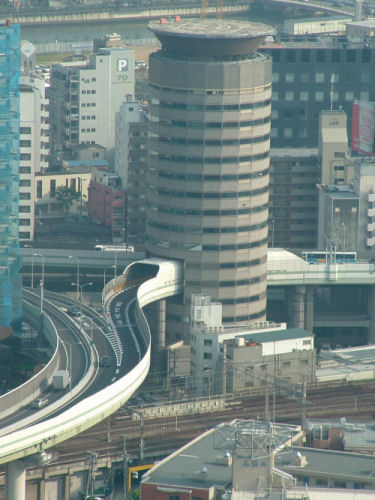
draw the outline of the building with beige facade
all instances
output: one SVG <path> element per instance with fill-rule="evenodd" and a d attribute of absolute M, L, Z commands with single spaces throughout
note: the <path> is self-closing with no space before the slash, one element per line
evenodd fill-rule
<path fill-rule="evenodd" d="M 178 22 L 152 23 L 150 28 L 162 43 L 162 49 L 150 55 L 149 168 L 147 200 L 146 250 L 149 254 L 184 261 L 185 284 L 183 301 L 168 306 L 169 326 L 179 338 L 188 339 L 188 319 L 190 312 L 190 298 L 192 294 L 207 294 L 223 305 L 223 323 L 240 324 L 264 320 L 266 313 L 266 265 L 268 220 L 271 75 L 271 58 L 255 51 L 271 30 L 268 26 L 248 22 L 208 20 L 186 20 Z"/>

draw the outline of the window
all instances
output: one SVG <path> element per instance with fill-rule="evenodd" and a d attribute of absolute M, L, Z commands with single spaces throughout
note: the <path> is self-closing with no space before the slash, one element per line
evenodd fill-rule
<path fill-rule="evenodd" d="M 20 147 L 31 147 L 31 141 L 29 140 L 20 140 Z"/>
<path fill-rule="evenodd" d="M 43 195 L 43 184 L 41 180 L 38 180 L 37 183 L 37 198 L 41 198 Z"/>
<path fill-rule="evenodd" d="M 346 53 L 346 61 L 350 63 L 355 63 L 355 59 L 356 51 L 354 50 L 348 50 Z"/>
<path fill-rule="evenodd" d="M 291 366 L 291 362 L 290 361 L 286 361 L 284 362 L 283 363 L 283 367 L 290 367 Z"/>
<path fill-rule="evenodd" d="M 307 73 L 302 73 L 301 76 L 301 82 L 304 83 L 308 83 L 309 81 L 309 77 L 311 76 Z"/>
<path fill-rule="evenodd" d="M 326 479 L 317 479 L 316 481 L 316 485 L 319 486 L 328 486 L 328 480 Z"/>
<path fill-rule="evenodd" d="M 210 339 L 204 339 L 204 346 L 212 346 L 212 340 Z"/>
<path fill-rule="evenodd" d="M 323 50 L 317 50 L 317 56 L 316 61 L 319 63 L 324 63 L 325 61 L 325 51 Z"/>
<path fill-rule="evenodd" d="M 309 339 L 305 339 L 304 341 L 303 339 L 303 345 L 311 345 L 311 341 Z"/>
<path fill-rule="evenodd" d="M 324 100 L 324 93 L 322 92 L 315 92 L 315 101 L 320 102 Z"/>
<path fill-rule="evenodd" d="M 92 77 L 91 80 L 92 82 L 96 82 L 96 78 L 94 77 Z"/>
<path fill-rule="evenodd" d="M 20 205 L 19 208 L 19 213 L 30 213 L 31 209 L 32 208 L 28 205 L 24 206 Z"/>
<path fill-rule="evenodd" d="M 20 132 L 21 136 L 22 134 L 29 135 L 31 134 L 31 127 L 20 127 Z"/>
<path fill-rule="evenodd" d="M 272 108 L 271 115 L 271 119 L 278 119 L 279 114 L 278 111 L 279 110 L 273 109 Z"/>
<path fill-rule="evenodd" d="M 204 359 L 210 359 L 211 361 L 212 357 L 212 353 L 205 352 L 203 356 Z"/>
<path fill-rule="evenodd" d="M 301 53 L 301 62 L 305 63 L 310 62 L 310 51 L 308 50 L 302 50 Z"/>
<path fill-rule="evenodd" d="M 324 83 L 325 74 L 323 73 L 316 73 L 315 78 L 316 83 Z"/>
<path fill-rule="evenodd" d="M 348 92 L 345 92 L 345 101 L 348 102 L 352 102 L 354 99 L 354 92 L 350 91 L 346 91 Z"/>
<path fill-rule="evenodd" d="M 301 92 L 300 93 L 300 101 L 306 102 L 307 100 L 308 102 L 309 96 L 309 92 L 303 91 Z"/>
<path fill-rule="evenodd" d="M 293 134 L 293 132 L 291 128 L 285 128 L 284 131 L 284 138 L 291 138 Z"/>
<path fill-rule="evenodd" d="M 30 174 L 31 172 L 31 167 L 29 166 L 20 166 L 19 170 L 20 174 Z"/>
<path fill-rule="evenodd" d="M 370 83 L 370 74 L 367 72 L 363 72 L 363 74 L 362 72 L 360 76 L 361 80 L 361 83 L 366 83 L 364 84 Z"/>
<path fill-rule="evenodd" d="M 368 101 L 369 99 L 369 92 L 367 91 L 363 91 L 361 92 L 360 93 L 360 98 L 361 100 L 365 100 Z"/>
<path fill-rule="evenodd" d="M 273 91 L 272 94 L 272 101 L 278 101 L 279 99 L 279 93 L 277 91 Z"/>
<path fill-rule="evenodd" d="M 334 483 L 334 487 L 337 488 L 346 488 L 346 482 L 342 481 L 335 481 Z"/>
<path fill-rule="evenodd" d="M 286 73 L 285 77 L 285 81 L 288 83 L 293 83 L 294 81 L 294 73 Z"/>
<path fill-rule="evenodd" d="M 20 187 L 31 187 L 31 181 L 29 180 L 24 179 L 20 179 L 19 184 Z"/>
<path fill-rule="evenodd" d="M 288 92 L 285 92 L 285 100 L 288 101 L 293 101 L 294 97 L 294 92 L 290 91 L 286 91 Z"/>
<path fill-rule="evenodd" d="M 31 198 L 31 194 L 29 193 L 20 193 L 19 195 L 19 199 L 22 200 L 30 200 Z"/>
<path fill-rule="evenodd" d="M 178 495 L 169 495 L 169 500 L 180 500 L 180 496 Z"/>
<path fill-rule="evenodd" d="M 277 138 L 278 136 L 278 129 L 276 128 L 272 128 L 270 134 L 271 138 Z"/>
<path fill-rule="evenodd" d="M 30 239 L 30 232 L 20 231 L 19 234 L 20 239 Z"/>
<path fill-rule="evenodd" d="M 30 226 L 30 219 L 19 219 L 19 225 L 22 226 Z"/>
<path fill-rule="evenodd" d="M 287 49 L 286 58 L 287 62 L 292 63 L 290 62 L 295 62 L 295 51 L 291 49 Z"/>
<path fill-rule="evenodd" d="M 56 186 L 56 181 L 57 180 L 53 179 L 51 180 L 50 181 L 50 193 L 51 197 L 54 197 L 55 196 Z"/>
<path fill-rule="evenodd" d="M 24 153 L 20 154 L 20 160 L 23 161 L 30 161 L 31 159 L 31 154 L 29 153 Z"/>

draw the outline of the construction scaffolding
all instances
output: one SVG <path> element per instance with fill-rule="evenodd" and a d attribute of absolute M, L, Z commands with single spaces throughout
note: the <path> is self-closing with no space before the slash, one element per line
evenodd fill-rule
<path fill-rule="evenodd" d="M 0 339 L 6 329 L 13 323 L 22 317 L 22 280 L 18 275 L 21 265 L 21 259 L 19 245 L 19 225 L 18 210 L 19 188 L 19 98 L 20 32 L 19 25 L 12 25 L 7 21 L 0 26 Z"/>

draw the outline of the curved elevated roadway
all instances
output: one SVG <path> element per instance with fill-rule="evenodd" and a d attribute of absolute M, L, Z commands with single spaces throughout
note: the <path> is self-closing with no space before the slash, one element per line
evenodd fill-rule
<path fill-rule="evenodd" d="M 63 441 L 81 432 L 106 418 L 126 402 L 142 383 L 148 373 L 150 362 L 151 337 L 149 326 L 141 309 L 152 302 L 182 292 L 182 263 L 163 259 L 146 259 L 130 264 L 123 274 L 110 282 L 103 291 L 103 302 L 109 325 L 107 336 L 116 354 L 116 379 L 104 389 L 86 398 L 60 414 L 29 427 L 2 436 L 0 448 L 0 464 L 7 463 L 7 500 L 25 500 L 25 470 L 28 456 L 41 453 Z"/>

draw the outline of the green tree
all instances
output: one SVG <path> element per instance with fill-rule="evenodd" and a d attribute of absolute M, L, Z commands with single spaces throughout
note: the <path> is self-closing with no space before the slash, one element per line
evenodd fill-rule
<path fill-rule="evenodd" d="M 76 191 L 74 187 L 61 186 L 56 188 L 55 194 L 55 198 L 61 202 L 64 208 L 66 216 L 69 216 L 69 211 L 74 201 L 80 199 L 81 193 Z"/>

